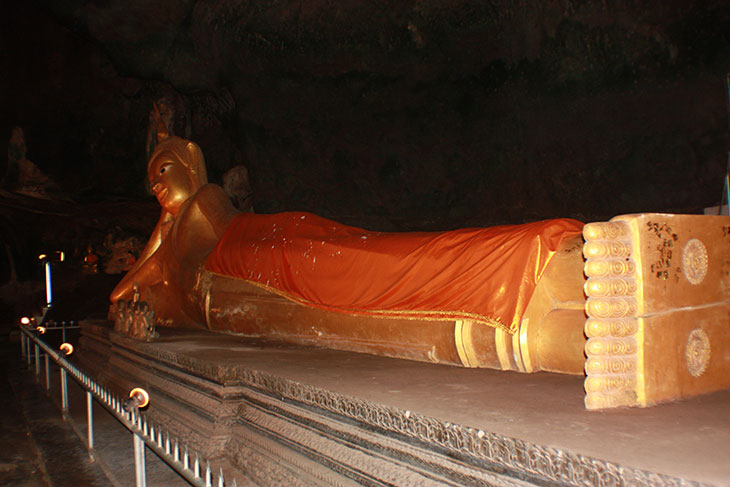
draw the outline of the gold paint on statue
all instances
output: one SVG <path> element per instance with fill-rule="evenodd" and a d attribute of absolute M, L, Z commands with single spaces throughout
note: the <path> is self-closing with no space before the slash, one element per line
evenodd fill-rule
<path fill-rule="evenodd" d="M 519 332 L 512 334 L 511 338 L 512 344 L 512 348 L 514 360 L 518 371 L 522 372 L 526 372 L 522 356 L 522 351 L 520 345 L 520 339 L 521 333 Z"/>
<path fill-rule="evenodd" d="M 186 297 L 188 289 L 193 289 L 198 268 L 220 238 L 236 212 L 227 197 L 219 186 L 208 184 L 202 150 L 195 144 L 176 137 L 168 137 L 160 142 L 150 160 L 148 167 L 148 175 L 151 188 L 162 208 L 160 217 L 151 237 L 136 263 L 115 288 L 111 296 L 112 302 L 131 299 L 135 285 L 142 289 L 142 300 L 148 302 L 158 317 L 166 321 L 173 320 L 177 326 L 200 326 L 203 317 L 195 303 L 191 303 Z"/>
<path fill-rule="evenodd" d="M 120 304 L 117 312 L 131 319 L 122 304 L 131 301 L 136 287 L 141 291 L 141 301 L 148 303 L 156 326 L 202 326 L 214 330 L 227 330 L 248 335 L 273 336 L 290 341 L 420 360 L 474 367 L 497 366 L 513 370 L 557 370 L 577 374 L 582 373 L 583 315 L 574 315 L 572 327 L 580 332 L 574 336 L 574 358 L 566 362 L 549 360 L 541 367 L 537 347 L 542 346 L 550 355 L 559 356 L 562 352 L 552 350 L 565 345 L 558 340 L 552 345 L 549 333 L 538 326 L 552 308 L 564 306 L 570 308 L 583 300 L 581 273 L 560 271 L 568 267 L 582 268 L 578 242 L 565 249 L 565 257 L 544 274 L 536 290 L 535 299 L 520 305 L 535 324 L 528 335 L 527 330 L 518 331 L 513 337 L 497 321 L 492 324 L 502 333 L 484 335 L 484 324 L 475 324 L 470 313 L 464 312 L 462 320 L 444 319 L 439 311 L 430 312 L 424 317 L 414 318 L 406 311 L 399 313 L 388 311 L 388 317 L 378 317 L 378 310 L 372 310 L 370 317 L 349 316 L 312 308 L 281 291 L 262 284 L 218 275 L 202 269 L 203 262 L 237 213 L 219 186 L 207 183 L 203 154 L 196 144 L 174 137 L 168 137 L 162 129 L 159 143 L 150 158 L 148 176 L 151 187 L 161 207 L 161 215 L 149 241 L 135 264 L 113 291 L 111 301 Z M 569 292 L 550 283 L 565 280 L 565 275 L 573 276 Z M 295 309 L 295 314 L 281 314 L 284 309 Z M 495 346 L 494 336 L 502 346 Z M 131 330 L 130 324 L 120 330 Z"/>
<path fill-rule="evenodd" d="M 497 353 L 499 361 L 500 366 L 502 370 L 512 370 L 516 369 L 513 367 L 509 357 L 510 357 L 508 349 L 508 343 L 510 343 L 507 338 L 509 336 L 503 329 L 499 328 L 495 328 L 495 338 Z"/>
<path fill-rule="evenodd" d="M 530 349 L 528 341 L 529 318 L 524 318 L 521 322 L 519 332 L 514 335 L 515 337 L 519 337 L 519 348 L 522 361 L 522 367 L 524 372 L 534 372 L 534 369 L 530 355 Z"/>
<path fill-rule="evenodd" d="M 636 385 L 642 381 L 643 368 L 636 363 L 641 361 L 636 344 L 640 337 L 636 335 L 638 328 L 630 325 L 632 317 L 636 316 L 639 304 L 636 297 L 640 290 L 634 275 L 638 266 L 634 264 L 637 258 L 633 245 L 632 223 L 618 221 L 606 223 L 596 223 L 585 226 L 583 234 L 585 239 L 584 254 L 586 258 L 585 273 L 588 278 L 584 287 L 587 295 L 586 312 L 590 318 L 586 321 L 586 334 L 588 338 L 585 348 L 587 358 L 585 368 L 587 376 L 585 382 L 586 397 L 585 404 L 590 409 L 636 404 L 642 391 Z"/>
<path fill-rule="evenodd" d="M 455 342 L 459 357 L 463 366 L 471 368 L 478 367 L 479 362 L 477 358 L 474 344 L 472 340 L 472 336 L 471 329 L 474 324 L 471 320 L 456 320 L 454 324 L 455 338 Z"/>
<path fill-rule="evenodd" d="M 154 326 L 194 326 L 251 336 L 266 336 L 303 344 L 446 364 L 526 371 L 549 371 L 582 375 L 585 371 L 586 406 L 591 409 L 622 406 L 642 406 L 730 386 L 730 360 L 726 351 L 730 346 L 727 318 L 730 314 L 730 236 L 723 228 L 730 228 L 730 218 L 659 214 L 625 215 L 607 223 L 586 224 L 582 239 L 565 242 L 552 258 L 524 309 L 521 324 L 513 335 L 501 327 L 474 323 L 466 312 L 462 318 L 447 320 L 437 316 L 415 319 L 406 313 L 396 317 L 359 316 L 316 309 L 298 302 L 270 287 L 204 270 L 203 263 L 237 213 L 221 187 L 207 183 L 203 154 L 196 144 L 179 138 L 162 136 L 148 164 L 148 180 L 161 206 L 160 219 L 138 260 L 113 291 L 111 315 L 120 331 L 133 334 L 154 333 Z"/>

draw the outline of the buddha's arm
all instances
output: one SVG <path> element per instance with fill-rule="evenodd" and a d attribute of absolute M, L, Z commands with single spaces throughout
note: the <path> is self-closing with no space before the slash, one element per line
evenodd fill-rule
<path fill-rule="evenodd" d="M 115 302 L 121 299 L 129 299 L 133 295 L 135 285 L 142 286 L 149 286 L 155 283 L 160 278 L 159 273 L 159 266 L 152 257 L 158 249 L 166 232 L 168 227 L 172 224 L 174 217 L 168 212 L 163 210 L 160 218 L 146 246 L 133 266 L 116 286 L 112 292 L 110 298 L 111 302 Z"/>
<path fill-rule="evenodd" d="M 178 215 L 173 229 L 168 237 L 175 249 L 177 257 L 175 265 L 178 272 L 175 279 L 181 282 L 184 287 L 192 285 L 192 278 L 199 266 L 222 237 L 237 212 L 231 203 L 228 197 L 218 185 L 208 184 L 201 188 Z"/>

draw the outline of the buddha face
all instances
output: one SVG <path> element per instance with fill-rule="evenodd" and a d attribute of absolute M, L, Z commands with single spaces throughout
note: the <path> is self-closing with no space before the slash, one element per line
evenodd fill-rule
<path fill-rule="evenodd" d="M 158 155 L 149 165 L 148 170 L 148 174 L 152 189 L 158 201 L 163 208 L 174 215 L 177 214 L 182 204 L 188 199 L 194 195 L 196 189 L 191 180 L 188 168 L 181 162 L 170 154 L 163 152 Z"/>

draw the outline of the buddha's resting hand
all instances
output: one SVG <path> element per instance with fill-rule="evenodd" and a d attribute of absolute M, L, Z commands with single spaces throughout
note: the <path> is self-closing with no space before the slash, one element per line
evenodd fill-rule
<path fill-rule="evenodd" d="M 111 303 L 114 303 L 120 300 L 131 300 L 134 296 L 135 292 L 143 292 L 162 281 L 160 267 L 154 255 L 142 263 L 140 267 L 131 269 L 113 290 L 110 296 Z"/>

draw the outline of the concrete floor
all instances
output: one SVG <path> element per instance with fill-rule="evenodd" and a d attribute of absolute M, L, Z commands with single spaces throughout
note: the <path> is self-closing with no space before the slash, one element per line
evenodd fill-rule
<path fill-rule="evenodd" d="M 0 366 L 2 370 L 0 380 L 5 393 L 0 396 L 0 428 L 2 432 L 0 439 L 0 485 L 31 487 L 60 486 L 104 486 L 110 484 L 97 465 L 91 463 L 82 443 L 58 410 L 48 399 L 20 359 L 19 344 L 10 343 L 7 333 L 0 336 Z"/>

